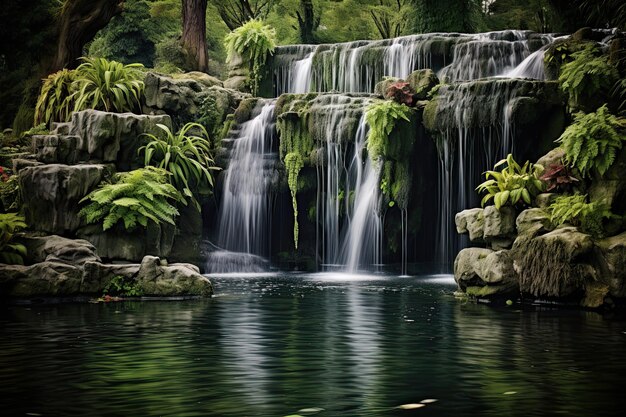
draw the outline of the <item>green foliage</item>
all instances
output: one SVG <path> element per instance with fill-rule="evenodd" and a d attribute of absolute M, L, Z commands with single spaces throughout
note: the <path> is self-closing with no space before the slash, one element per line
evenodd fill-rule
<path fill-rule="evenodd" d="M 558 140 L 565 151 L 565 162 L 578 169 L 583 177 L 587 176 L 594 167 L 602 176 L 611 167 L 617 155 L 617 151 L 621 149 L 626 138 L 624 131 L 626 127 L 626 119 L 612 115 L 605 104 L 595 112 L 587 114 L 580 112 L 574 116 L 574 123 L 567 127 L 565 131 Z"/>
<path fill-rule="evenodd" d="M 599 49 L 594 45 L 590 44 L 580 51 L 576 52 L 572 55 L 573 60 L 562 65 L 559 80 L 562 90 L 568 94 L 570 107 L 575 108 L 580 108 L 581 106 L 588 105 L 589 99 L 599 97 L 604 98 L 608 97 L 610 91 L 619 76 L 617 69 L 609 63 L 608 55 L 603 55 Z"/>
<path fill-rule="evenodd" d="M 300 171 L 304 166 L 303 156 L 296 152 L 290 152 L 285 156 L 284 161 L 288 174 L 288 185 L 291 193 L 294 218 L 294 226 L 293 235 L 295 248 L 298 248 L 299 227 L 298 224 L 298 206 L 296 198 L 298 183 L 298 176 Z"/>
<path fill-rule="evenodd" d="M 21 134 L 21 138 L 28 137 L 35 135 L 44 135 L 49 134 L 49 129 L 48 129 L 46 124 L 45 123 L 41 123 L 41 124 L 34 126 Z"/>
<path fill-rule="evenodd" d="M 415 19 L 414 26 L 414 32 L 419 33 L 444 32 L 459 32 L 472 33 L 483 28 L 483 17 L 481 11 L 481 0 L 417 0 L 415 3 L 415 13 L 411 16 Z"/>
<path fill-rule="evenodd" d="M 139 63 L 149 67 L 153 66 L 155 55 L 155 44 L 154 40 L 158 35 L 159 28 L 156 23 L 151 17 L 149 2 L 142 0 L 125 0 L 123 13 L 113 17 L 107 26 L 99 32 L 89 48 L 89 56 L 93 56 L 115 60 L 124 64 Z"/>
<path fill-rule="evenodd" d="M 242 26 L 229 33 L 225 38 L 224 45 L 228 54 L 227 61 L 232 62 L 236 55 L 240 55 L 244 61 L 249 63 L 253 82 L 252 90 L 255 95 L 259 85 L 262 68 L 266 61 L 268 56 L 273 54 L 276 46 L 276 31 L 259 20 L 250 20 Z"/>
<path fill-rule="evenodd" d="M 366 110 L 366 120 L 370 128 L 368 135 L 367 149 L 371 159 L 375 161 L 385 154 L 384 150 L 389 137 L 399 120 L 404 120 L 410 123 L 411 108 L 393 101 L 379 101 L 368 106 Z"/>
<path fill-rule="evenodd" d="M 171 74 L 182 73 L 186 65 L 185 56 L 182 49 L 180 38 L 180 34 L 174 34 L 165 38 L 156 44 L 155 65 L 155 69 L 162 73 Z"/>
<path fill-rule="evenodd" d="M 140 284 L 131 278 L 127 278 L 121 275 L 117 275 L 111 279 L 103 290 L 103 296 L 137 297 L 144 295 L 140 285 Z"/>
<path fill-rule="evenodd" d="M 19 136 L 24 132 L 28 130 L 33 126 L 33 122 L 35 114 L 35 108 L 27 104 L 21 104 L 13 122 L 13 126 L 12 127 L 14 135 Z"/>
<path fill-rule="evenodd" d="M 43 124 L 48 125 L 52 122 L 64 122 L 68 120 L 72 111 L 74 106 L 72 84 L 76 79 L 76 72 L 73 70 L 63 69 L 50 75 L 43 80 L 43 84 L 36 104 L 34 122 L 35 125 Z"/>
<path fill-rule="evenodd" d="M 19 215 L 16 213 L 0 213 L 0 263 L 11 264 L 24 264 L 24 257 L 28 254 L 25 246 L 14 241 L 15 234 L 20 230 L 27 227 L 24 217 Z"/>
<path fill-rule="evenodd" d="M 179 132 L 175 134 L 166 126 L 161 124 L 156 125 L 164 132 L 164 137 L 151 134 L 143 134 L 150 142 L 138 150 L 144 152 L 144 165 L 152 165 L 167 170 L 170 174 L 170 182 L 200 210 L 200 206 L 193 193 L 208 194 L 213 184 L 213 180 L 210 170 L 216 170 L 210 151 L 210 144 L 207 131 L 203 126 L 197 123 L 186 123 Z M 189 132 L 200 132 L 196 135 Z"/>
<path fill-rule="evenodd" d="M 162 169 L 151 167 L 147 167 L 129 172 L 115 174 L 112 183 L 104 184 L 81 200 L 81 203 L 91 201 L 79 213 L 89 224 L 101 222 L 104 232 L 118 223 L 123 223 L 124 228 L 129 232 L 140 226 L 146 228 L 149 221 L 159 224 L 164 222 L 172 224 L 179 213 L 177 209 L 173 204 L 184 201 L 181 195 L 168 181 L 168 173 Z"/>
<path fill-rule="evenodd" d="M 478 186 L 476 190 L 480 193 L 484 192 L 488 193 L 482 198 L 481 205 L 483 206 L 493 199 L 495 206 L 498 210 L 504 206 L 515 206 L 519 204 L 524 204 L 530 206 L 532 202 L 532 198 L 544 190 L 544 185 L 539 178 L 543 171 L 543 166 L 533 164 L 527 161 L 522 167 L 513 159 L 511 153 L 506 158 L 495 164 L 494 169 L 504 164 L 508 165 L 500 171 L 487 171 L 485 174 L 487 180 Z"/>
<path fill-rule="evenodd" d="M 74 111 L 89 109 L 120 112 L 126 112 L 140 109 L 140 99 L 144 88 L 142 68 L 142 64 L 124 64 L 102 58 L 82 58 L 83 63 L 76 69 L 76 80 L 73 84 L 74 92 Z"/>
<path fill-rule="evenodd" d="M 609 206 L 602 202 L 587 202 L 587 196 L 577 193 L 570 196 L 559 196 L 548 208 L 551 222 L 556 226 L 566 223 L 579 227 L 583 231 L 598 237 L 603 236 L 603 220 L 610 218 L 615 217 L 611 212 Z"/>
<path fill-rule="evenodd" d="M 21 207 L 21 200 L 19 190 L 19 179 L 17 175 L 7 175 L 2 167 L 0 167 L 0 200 L 2 211 L 7 212 L 20 211 Z"/>

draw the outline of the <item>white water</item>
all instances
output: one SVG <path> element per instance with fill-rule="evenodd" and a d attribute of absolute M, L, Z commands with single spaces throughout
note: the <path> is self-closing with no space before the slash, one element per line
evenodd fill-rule
<path fill-rule="evenodd" d="M 271 213 L 269 209 L 270 197 L 269 189 L 271 184 L 276 156 L 272 151 L 272 142 L 274 138 L 274 113 L 275 101 L 265 102 L 256 117 L 242 125 L 239 135 L 234 141 L 229 163 L 224 175 L 223 191 L 219 210 L 218 235 L 217 242 L 222 251 L 217 251 L 210 255 L 208 269 L 212 272 L 232 272 L 236 271 L 255 272 L 262 270 L 264 262 L 259 257 L 269 255 L 271 223 Z"/>
<path fill-rule="evenodd" d="M 504 77 L 511 78 L 528 78 L 540 80 L 544 80 L 545 78 L 544 58 L 545 52 L 545 48 L 541 48 L 530 55 L 515 68 L 504 74 Z"/>
<path fill-rule="evenodd" d="M 378 41 L 361 41 L 320 46 L 302 45 L 277 48 L 275 56 L 275 73 L 278 95 L 289 92 L 300 93 L 311 91 L 373 92 L 375 84 L 385 76 L 404 78 L 417 69 L 431 68 L 436 71 L 441 79 L 450 82 L 470 80 L 507 74 L 512 71 L 531 55 L 529 45 L 530 31 L 503 31 L 478 34 L 439 33 L 414 35 Z M 545 45 L 554 39 L 549 35 L 532 34 Z M 543 79 L 542 74 L 526 71 L 524 77 Z"/>

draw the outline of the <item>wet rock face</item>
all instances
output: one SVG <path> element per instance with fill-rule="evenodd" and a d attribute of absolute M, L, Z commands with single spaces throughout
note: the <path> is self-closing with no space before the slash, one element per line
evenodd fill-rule
<path fill-rule="evenodd" d="M 106 165 L 92 164 L 70 166 L 59 164 L 50 164 L 23 168 L 19 174 L 20 192 L 23 203 L 26 221 L 30 229 L 38 231 L 56 234 L 70 234 L 74 232 L 82 225 L 82 220 L 78 215 L 79 209 L 79 201 L 99 184 L 105 177 L 109 169 Z"/>
<path fill-rule="evenodd" d="M 112 113 L 93 110 L 85 110 L 73 114 L 71 122 L 56 125 L 49 135 L 37 135 L 33 137 L 33 151 L 40 162 L 49 163 L 78 164 L 82 162 L 95 161 L 115 164 L 118 170 L 125 171 L 143 166 L 141 158 L 137 151 L 145 141 L 141 134 L 146 133 L 159 134 L 160 130 L 156 124 L 162 124 L 171 128 L 172 124 L 169 116 L 165 115 L 152 116 L 129 113 Z"/>
<path fill-rule="evenodd" d="M 209 133 L 214 133 L 224 122 L 227 115 L 233 113 L 241 101 L 250 95 L 228 88 L 224 88 L 221 82 L 208 75 L 204 76 L 197 73 L 187 73 L 172 77 L 154 73 L 148 73 L 145 80 L 145 89 L 144 93 L 146 106 L 144 110 L 148 113 L 161 114 L 165 113 L 171 116 L 179 128 L 183 123 L 201 121 L 208 127 Z"/>

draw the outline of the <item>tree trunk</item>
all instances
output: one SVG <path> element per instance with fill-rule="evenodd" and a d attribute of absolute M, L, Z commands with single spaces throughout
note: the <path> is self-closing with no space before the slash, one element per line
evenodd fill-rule
<path fill-rule="evenodd" d="M 312 0 L 300 0 L 300 10 L 296 12 L 299 28 L 301 43 L 310 44 L 316 43 L 314 32 L 319 25 L 319 17 L 316 18 Z"/>
<path fill-rule="evenodd" d="M 208 72 L 208 60 L 206 40 L 206 18 L 207 0 L 182 0 L 182 23 L 183 27 L 182 36 L 182 47 L 187 59 L 188 67 L 196 71 Z"/>
<path fill-rule="evenodd" d="M 114 16 L 122 12 L 124 0 L 66 0 L 60 14 L 59 21 L 59 36 L 57 49 L 50 73 L 65 68 L 74 68 L 79 65 L 79 59 L 83 53 L 84 45 L 92 39 L 100 29 L 104 28 Z"/>

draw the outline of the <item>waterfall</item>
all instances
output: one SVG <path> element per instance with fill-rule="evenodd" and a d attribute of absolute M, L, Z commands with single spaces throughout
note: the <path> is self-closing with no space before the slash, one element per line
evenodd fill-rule
<path fill-rule="evenodd" d="M 346 270 L 350 272 L 356 272 L 360 266 L 370 267 L 381 263 L 381 251 L 380 242 L 382 238 L 382 222 L 378 212 L 379 188 L 379 164 L 374 164 L 368 156 L 364 162 L 363 153 L 366 146 L 367 132 L 368 128 L 363 114 L 359 122 L 352 161 L 348 170 L 350 178 L 354 178 L 353 203 L 347 202 L 347 223 L 340 254 L 340 263 L 344 265 Z"/>
<path fill-rule="evenodd" d="M 544 47 L 536 51 L 531 54 L 515 68 L 505 74 L 504 77 L 511 78 L 528 78 L 541 80 L 545 80 L 544 58 L 546 47 Z"/>
<path fill-rule="evenodd" d="M 386 76 L 404 78 L 417 69 L 430 68 L 437 72 L 440 78 L 448 82 L 465 81 L 506 74 L 518 66 L 537 49 L 551 42 L 554 37 L 527 31 L 507 31 L 478 34 L 439 33 L 414 35 L 375 41 L 361 41 L 313 46 L 307 45 L 280 47 L 276 49 L 273 66 L 277 95 L 290 92 L 306 92 L 310 91 L 327 92 L 333 91 L 346 92 L 373 92 L 375 84 Z M 525 76 L 532 77 L 533 73 L 528 72 Z"/>
<path fill-rule="evenodd" d="M 224 172 L 223 190 L 218 214 L 219 218 L 217 240 L 219 247 L 223 249 L 215 252 L 210 256 L 207 269 L 211 272 L 258 272 L 266 263 L 261 256 L 270 256 L 271 213 L 269 209 L 270 197 L 270 188 L 275 178 L 276 153 L 272 151 L 275 127 L 274 114 L 275 100 L 263 102 L 254 110 L 257 114 L 253 119 L 243 124 L 233 140 L 228 167 Z"/>

